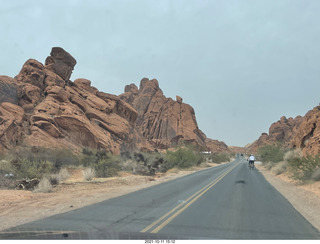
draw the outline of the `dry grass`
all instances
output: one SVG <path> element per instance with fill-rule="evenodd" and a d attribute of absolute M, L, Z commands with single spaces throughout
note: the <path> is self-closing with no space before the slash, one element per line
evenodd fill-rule
<path fill-rule="evenodd" d="M 282 161 L 278 163 L 270 170 L 277 175 L 279 175 L 285 172 L 286 172 L 288 163 L 286 161 Z"/>
<path fill-rule="evenodd" d="M 63 181 L 67 180 L 70 176 L 70 174 L 68 170 L 69 169 L 63 168 L 62 168 L 58 174 L 59 181 Z"/>
<path fill-rule="evenodd" d="M 96 173 L 94 169 L 92 168 L 87 168 L 83 170 L 83 176 L 84 180 L 89 181 L 93 180 L 94 176 L 95 178 Z"/>
<path fill-rule="evenodd" d="M 38 185 L 35 189 L 34 192 L 39 192 L 46 193 L 51 191 L 52 189 L 52 185 L 49 180 L 45 177 L 41 179 Z"/>

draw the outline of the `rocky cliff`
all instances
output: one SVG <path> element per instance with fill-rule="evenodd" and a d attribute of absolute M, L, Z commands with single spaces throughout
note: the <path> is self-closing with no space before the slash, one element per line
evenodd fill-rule
<path fill-rule="evenodd" d="M 315 155 L 320 154 L 320 106 L 317 106 L 308 112 L 301 120 L 299 127 L 295 128 L 294 127 L 292 139 L 291 140 L 289 146 L 293 148 L 300 148 L 305 155 L 308 154 Z"/>
<path fill-rule="evenodd" d="M 73 83 L 70 79 L 73 70 L 77 62 L 70 54 L 60 47 L 54 47 L 45 61 L 44 65 L 37 60 L 29 59 L 23 66 L 20 72 L 15 78 L 0 75 L 0 151 L 4 151 L 20 145 L 54 148 L 65 148 L 75 151 L 80 151 L 84 147 L 96 149 L 103 149 L 118 154 L 122 151 L 165 149 L 178 145 L 182 141 L 196 144 L 204 149 L 208 148 L 213 151 L 220 151 L 228 148 L 224 143 L 217 141 L 211 142 L 198 127 L 194 110 L 190 105 L 183 103 L 182 98 L 177 95 L 176 100 L 165 97 L 156 80 L 142 79 L 139 88 L 133 84 L 126 86 L 124 93 L 118 96 L 102 92 L 91 85 L 91 81 L 84 79 L 76 79 Z"/>
<path fill-rule="evenodd" d="M 297 148 L 301 149 L 304 154 L 308 154 L 315 155 L 320 153 L 320 105 L 311 110 L 303 117 L 299 116 L 295 118 L 289 118 L 283 117 L 278 121 L 272 124 L 269 129 L 269 134 L 263 132 L 258 140 L 257 140 L 248 147 L 251 151 L 255 151 L 261 146 L 269 144 L 280 143 L 284 145 L 285 147 L 294 149 Z"/>
<path fill-rule="evenodd" d="M 98 149 L 102 148 L 115 153 L 119 153 L 122 145 L 131 140 L 130 131 L 137 117 L 137 112 L 132 106 L 113 95 L 101 92 L 91 86 L 91 81 L 84 79 L 78 79 L 73 82 L 69 80 L 76 61 L 71 55 L 61 48 L 55 47 L 46 61 L 44 65 L 36 60 L 30 59 L 24 64 L 19 74 L 14 78 L 0 76 L 0 149 L 5 150 L 20 145 L 66 148 L 76 151 L 84 147 Z"/>
<path fill-rule="evenodd" d="M 176 100 L 166 97 L 160 88 L 157 79 L 150 80 L 145 78 L 141 80 L 139 89 L 135 84 L 126 85 L 124 93 L 120 95 L 120 98 L 134 107 L 138 114 L 135 126 L 137 131 L 153 148 L 166 149 L 178 145 L 181 141 L 193 143 L 205 148 L 206 146 L 206 136 L 198 127 L 194 110 L 190 105 L 183 103 L 182 98 L 177 95 Z"/>

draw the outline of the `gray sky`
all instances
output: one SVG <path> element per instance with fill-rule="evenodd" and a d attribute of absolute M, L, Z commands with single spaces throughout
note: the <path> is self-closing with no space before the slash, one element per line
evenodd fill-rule
<path fill-rule="evenodd" d="M 244 146 L 258 138 L 262 132 L 268 132 L 269 126 L 282 116 L 293 117 L 304 114 L 320 102 L 320 0 L 191 0 L 113 0 L 90 0 L 86 1 L 66 0 L 45 1 L 25 0 L 0 0 L 0 45 L 1 49 L 0 74 L 14 77 L 27 59 L 34 58 L 43 63 L 54 45 L 62 47 L 78 61 L 71 79 L 84 78 L 90 79 L 93 85 L 102 91 L 118 95 L 122 93 L 125 85 L 132 83 L 139 85 L 141 79 L 145 77 L 157 79 L 165 95 L 174 99 L 177 94 L 195 109 L 199 128 L 210 138 L 221 140 L 230 145 Z"/>

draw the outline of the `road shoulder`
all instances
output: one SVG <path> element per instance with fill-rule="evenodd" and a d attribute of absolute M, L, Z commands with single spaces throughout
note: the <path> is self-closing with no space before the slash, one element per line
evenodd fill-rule
<path fill-rule="evenodd" d="M 320 182 L 317 182 L 311 185 L 299 185 L 288 178 L 284 175 L 278 176 L 274 175 L 271 171 L 266 170 L 262 165 L 257 165 L 258 170 L 262 173 L 266 180 L 284 196 L 292 205 L 295 209 L 299 212 L 316 228 L 320 231 Z"/>

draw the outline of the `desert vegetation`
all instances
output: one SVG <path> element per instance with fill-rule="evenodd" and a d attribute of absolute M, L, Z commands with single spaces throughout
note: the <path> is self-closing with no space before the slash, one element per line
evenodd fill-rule
<path fill-rule="evenodd" d="M 210 158 L 214 164 L 215 163 L 220 164 L 224 162 L 229 162 L 231 159 L 231 155 L 227 153 L 214 153 L 216 154 L 212 154 Z"/>
<path fill-rule="evenodd" d="M 117 176 L 121 172 L 125 171 L 134 174 L 151 176 L 157 173 L 164 173 L 171 169 L 175 168 L 178 170 L 198 166 L 205 161 L 205 157 L 195 148 L 191 146 L 180 146 L 173 150 L 167 151 L 161 153 L 157 151 L 153 152 L 144 152 L 124 153 L 120 155 L 115 155 L 104 150 L 96 150 L 84 148 L 80 154 L 75 154 L 68 150 L 36 148 L 31 148 L 27 147 L 13 150 L 5 155 L 0 155 L 0 187 L 11 188 L 17 187 L 21 189 L 32 189 L 37 192 L 48 192 L 55 186 L 66 180 L 70 175 L 68 170 L 75 169 L 82 169 L 84 181 L 91 181 L 95 178 L 104 178 Z M 223 161 L 228 161 L 228 157 L 219 155 L 215 155 L 213 162 L 220 163 Z"/>
<path fill-rule="evenodd" d="M 258 148 L 259 159 L 262 161 L 266 168 L 272 171 L 277 175 L 285 173 L 291 178 L 301 183 L 306 183 L 316 181 L 320 181 L 320 159 L 319 155 L 311 156 L 313 155 L 303 155 L 299 149 L 294 150 L 285 148 L 280 144 L 273 145 L 268 145 Z"/>

